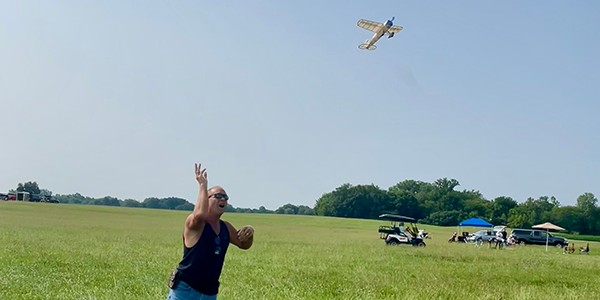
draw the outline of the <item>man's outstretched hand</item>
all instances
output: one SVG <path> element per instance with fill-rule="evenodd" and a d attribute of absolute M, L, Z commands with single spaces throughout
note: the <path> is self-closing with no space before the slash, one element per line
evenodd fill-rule
<path fill-rule="evenodd" d="M 240 241 L 240 242 L 244 242 L 248 240 L 252 237 L 254 232 L 254 228 L 251 226 L 244 226 L 244 227 L 238 230 L 237 234 Z"/>
<path fill-rule="evenodd" d="M 196 179 L 200 185 L 206 186 L 207 182 L 207 178 L 206 167 L 205 169 L 201 169 L 201 164 L 197 164 L 196 162 L 195 167 L 195 175 Z"/>

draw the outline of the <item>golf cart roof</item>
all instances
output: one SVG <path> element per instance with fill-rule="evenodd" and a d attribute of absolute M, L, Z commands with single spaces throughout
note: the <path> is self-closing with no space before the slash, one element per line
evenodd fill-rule
<path fill-rule="evenodd" d="M 416 221 L 415 219 L 410 217 L 397 215 L 387 214 L 383 214 L 379 216 L 379 218 L 388 220 L 392 221 L 401 222 L 408 222 L 415 223 Z"/>

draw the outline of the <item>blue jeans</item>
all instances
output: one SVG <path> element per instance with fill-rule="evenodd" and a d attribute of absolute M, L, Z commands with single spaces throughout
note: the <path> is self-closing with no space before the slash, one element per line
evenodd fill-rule
<path fill-rule="evenodd" d="M 167 300 L 216 300 L 218 295 L 206 295 L 199 292 L 194 289 L 186 283 L 182 281 L 180 281 L 175 289 L 170 289 L 170 291 Z"/>

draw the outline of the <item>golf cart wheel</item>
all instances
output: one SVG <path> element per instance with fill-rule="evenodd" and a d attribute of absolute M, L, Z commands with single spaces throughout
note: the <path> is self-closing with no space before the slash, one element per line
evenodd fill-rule
<path fill-rule="evenodd" d="M 425 247 L 426 246 L 424 242 L 423 243 L 422 241 L 418 243 L 417 246 L 420 247 Z"/>
<path fill-rule="evenodd" d="M 399 244 L 397 240 L 393 239 L 387 244 L 390 245 L 394 246 Z"/>

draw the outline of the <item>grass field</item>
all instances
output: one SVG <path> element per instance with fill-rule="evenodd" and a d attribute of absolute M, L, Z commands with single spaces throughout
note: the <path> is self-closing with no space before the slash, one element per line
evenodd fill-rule
<path fill-rule="evenodd" d="M 557 233 L 556 236 L 560 236 L 561 237 L 566 238 L 569 240 L 587 241 L 594 242 L 600 242 L 600 236 L 586 235 L 567 234 L 561 233 Z"/>
<path fill-rule="evenodd" d="M 600 244 L 591 243 L 591 255 L 564 255 L 560 249 L 551 248 L 546 252 L 544 246 L 527 246 L 504 250 L 496 250 L 461 244 L 448 244 L 447 240 L 455 228 L 423 226 L 432 236 L 425 248 L 385 246 L 378 236 L 377 227 L 387 223 L 378 221 L 302 216 L 235 214 L 225 214 L 224 218 L 237 227 L 250 224 L 256 229 L 254 246 L 248 252 L 232 247 L 228 252 L 221 280 L 219 299 L 528 299 L 594 299 L 600 295 Z M 0 201 L 0 299 L 166 299 L 168 275 L 182 256 L 182 229 L 187 212 L 113 207 L 7 202 Z"/>

